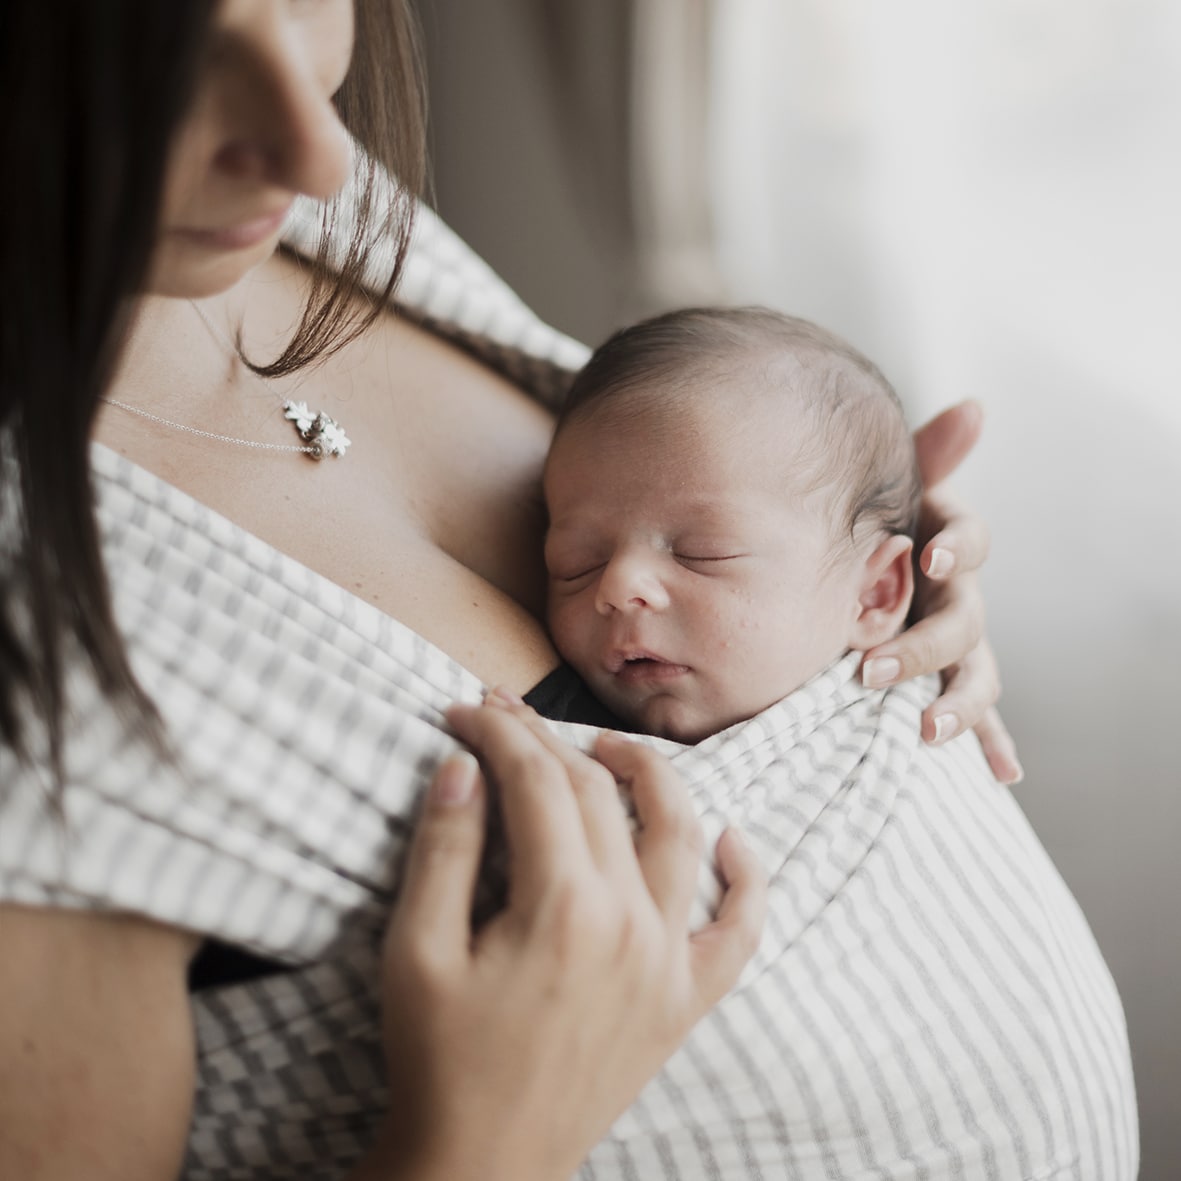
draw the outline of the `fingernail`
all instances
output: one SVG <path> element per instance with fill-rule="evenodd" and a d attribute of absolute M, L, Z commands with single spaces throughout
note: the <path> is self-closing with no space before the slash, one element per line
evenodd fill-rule
<path fill-rule="evenodd" d="M 431 796 L 433 802 L 442 807 L 452 808 L 462 806 L 470 802 L 473 796 L 479 769 L 477 759 L 469 751 L 459 751 L 447 758 L 442 765 L 432 785 Z"/>
<path fill-rule="evenodd" d="M 886 686 L 896 681 L 901 672 L 901 664 L 898 659 L 891 657 L 879 657 L 865 662 L 862 671 L 863 684 L 869 688 L 877 688 Z"/>
<path fill-rule="evenodd" d="M 496 686 L 489 691 L 485 698 L 485 703 L 513 706 L 519 706 L 524 704 L 523 699 L 515 693 L 503 686 Z"/>
<path fill-rule="evenodd" d="M 943 713 L 934 718 L 934 743 L 938 744 L 944 742 L 956 733 L 959 725 L 957 716 L 952 713 Z"/>
<path fill-rule="evenodd" d="M 635 739 L 629 735 L 611 730 L 603 730 L 597 737 L 596 742 L 601 742 L 610 745 L 629 745 L 635 743 Z"/>
<path fill-rule="evenodd" d="M 1006 785 L 1011 787 L 1019 785 L 1024 779 L 1025 775 L 1024 770 L 1018 759 L 1011 754 L 1008 759 L 1010 768 L 1008 772 L 1002 780 Z"/>
<path fill-rule="evenodd" d="M 988 756 L 990 764 L 996 762 L 1001 763 L 1001 768 L 993 772 L 1000 783 L 1012 787 L 1020 783 L 1024 778 L 1024 770 L 1016 754 L 1015 746 L 1010 736 L 1006 733 L 996 739 L 992 750 Z"/>
<path fill-rule="evenodd" d="M 949 576 L 954 567 L 955 561 L 952 551 L 937 547 L 931 551 L 928 567 L 928 576 L 934 578 L 943 578 Z"/>

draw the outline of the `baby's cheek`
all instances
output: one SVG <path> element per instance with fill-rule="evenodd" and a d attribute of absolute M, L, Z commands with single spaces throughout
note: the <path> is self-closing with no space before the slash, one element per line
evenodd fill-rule
<path fill-rule="evenodd" d="M 741 715 L 748 718 L 760 712 L 798 687 L 800 666 L 798 634 L 779 626 L 769 626 L 766 620 L 751 616 L 735 633 L 725 656 L 726 673 L 732 704 Z"/>
<path fill-rule="evenodd" d="M 586 596 L 555 593 L 551 593 L 549 601 L 548 624 L 554 645 L 565 659 L 576 666 L 582 661 L 585 649 L 590 642 L 593 623 L 593 611 L 589 613 L 580 602 Z"/>

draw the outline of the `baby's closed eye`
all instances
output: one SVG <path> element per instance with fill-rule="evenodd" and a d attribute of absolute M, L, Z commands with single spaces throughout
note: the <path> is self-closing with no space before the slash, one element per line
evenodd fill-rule
<path fill-rule="evenodd" d="M 587 578 L 605 565 L 608 556 L 599 545 L 589 543 L 590 539 L 584 533 L 580 535 L 569 530 L 555 530 L 551 528 L 546 537 L 543 554 L 547 573 L 552 582 L 569 583 Z"/>
<path fill-rule="evenodd" d="M 573 584 L 581 582 L 590 578 L 602 570 L 606 564 L 602 562 L 587 566 L 577 565 L 573 568 L 565 567 L 554 568 L 553 564 L 549 566 L 549 576 L 553 581 L 564 584 Z"/>
<path fill-rule="evenodd" d="M 751 555 L 730 545 L 696 543 L 692 544 L 680 543 L 673 549 L 673 556 L 678 563 L 690 569 L 705 572 L 715 572 L 725 564 Z"/>
<path fill-rule="evenodd" d="M 544 554 L 545 564 L 549 578 L 555 583 L 574 584 L 587 580 L 602 570 L 607 563 L 608 555 L 595 546 L 546 543 Z"/>

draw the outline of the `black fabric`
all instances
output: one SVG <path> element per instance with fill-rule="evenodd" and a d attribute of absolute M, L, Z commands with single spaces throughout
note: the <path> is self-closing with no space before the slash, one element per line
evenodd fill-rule
<path fill-rule="evenodd" d="M 586 724 L 622 731 L 633 732 L 634 728 L 616 716 L 596 698 L 572 667 L 563 663 L 524 696 L 524 701 L 542 716 L 552 720 Z"/>
<path fill-rule="evenodd" d="M 204 942 L 190 963 L 188 975 L 188 992 L 196 992 L 209 988 L 252 980 L 289 970 L 287 965 L 255 955 L 240 948 L 210 938 Z"/>

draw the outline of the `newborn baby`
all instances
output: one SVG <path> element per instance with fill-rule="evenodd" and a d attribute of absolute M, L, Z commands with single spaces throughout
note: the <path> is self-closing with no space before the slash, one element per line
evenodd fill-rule
<path fill-rule="evenodd" d="M 760 308 L 679 310 L 623 329 L 596 351 L 571 389 L 550 450 L 543 483 L 550 521 L 544 553 L 549 576 L 549 622 L 556 647 L 606 706 L 636 729 L 690 744 L 754 715 L 795 690 L 850 649 L 870 649 L 902 628 L 913 592 L 911 553 L 921 487 L 910 436 L 896 394 L 877 368 L 840 338 L 808 322 Z"/>
<path fill-rule="evenodd" d="M 633 727 L 679 741 L 668 752 L 710 843 L 736 823 L 769 871 L 769 912 L 759 949 L 737 987 L 711 1012 L 590 1156 L 579 1178 L 962 1177 L 1135 1177 L 1135 1095 L 1119 997 L 1078 907 L 1009 794 L 996 785 L 971 735 L 933 747 L 921 741 L 918 720 L 939 689 L 931 676 L 875 691 L 860 684 L 858 653 L 890 637 L 903 623 L 912 594 L 911 537 L 920 492 L 915 460 L 897 400 L 875 366 L 828 332 L 765 309 L 679 311 L 629 328 L 605 343 L 577 379 L 547 459 L 549 618 L 556 645 L 603 703 Z M 590 697 L 568 666 L 565 720 L 597 724 L 578 696 Z M 717 877 L 707 865 L 693 903 L 698 926 L 717 906 Z"/>

